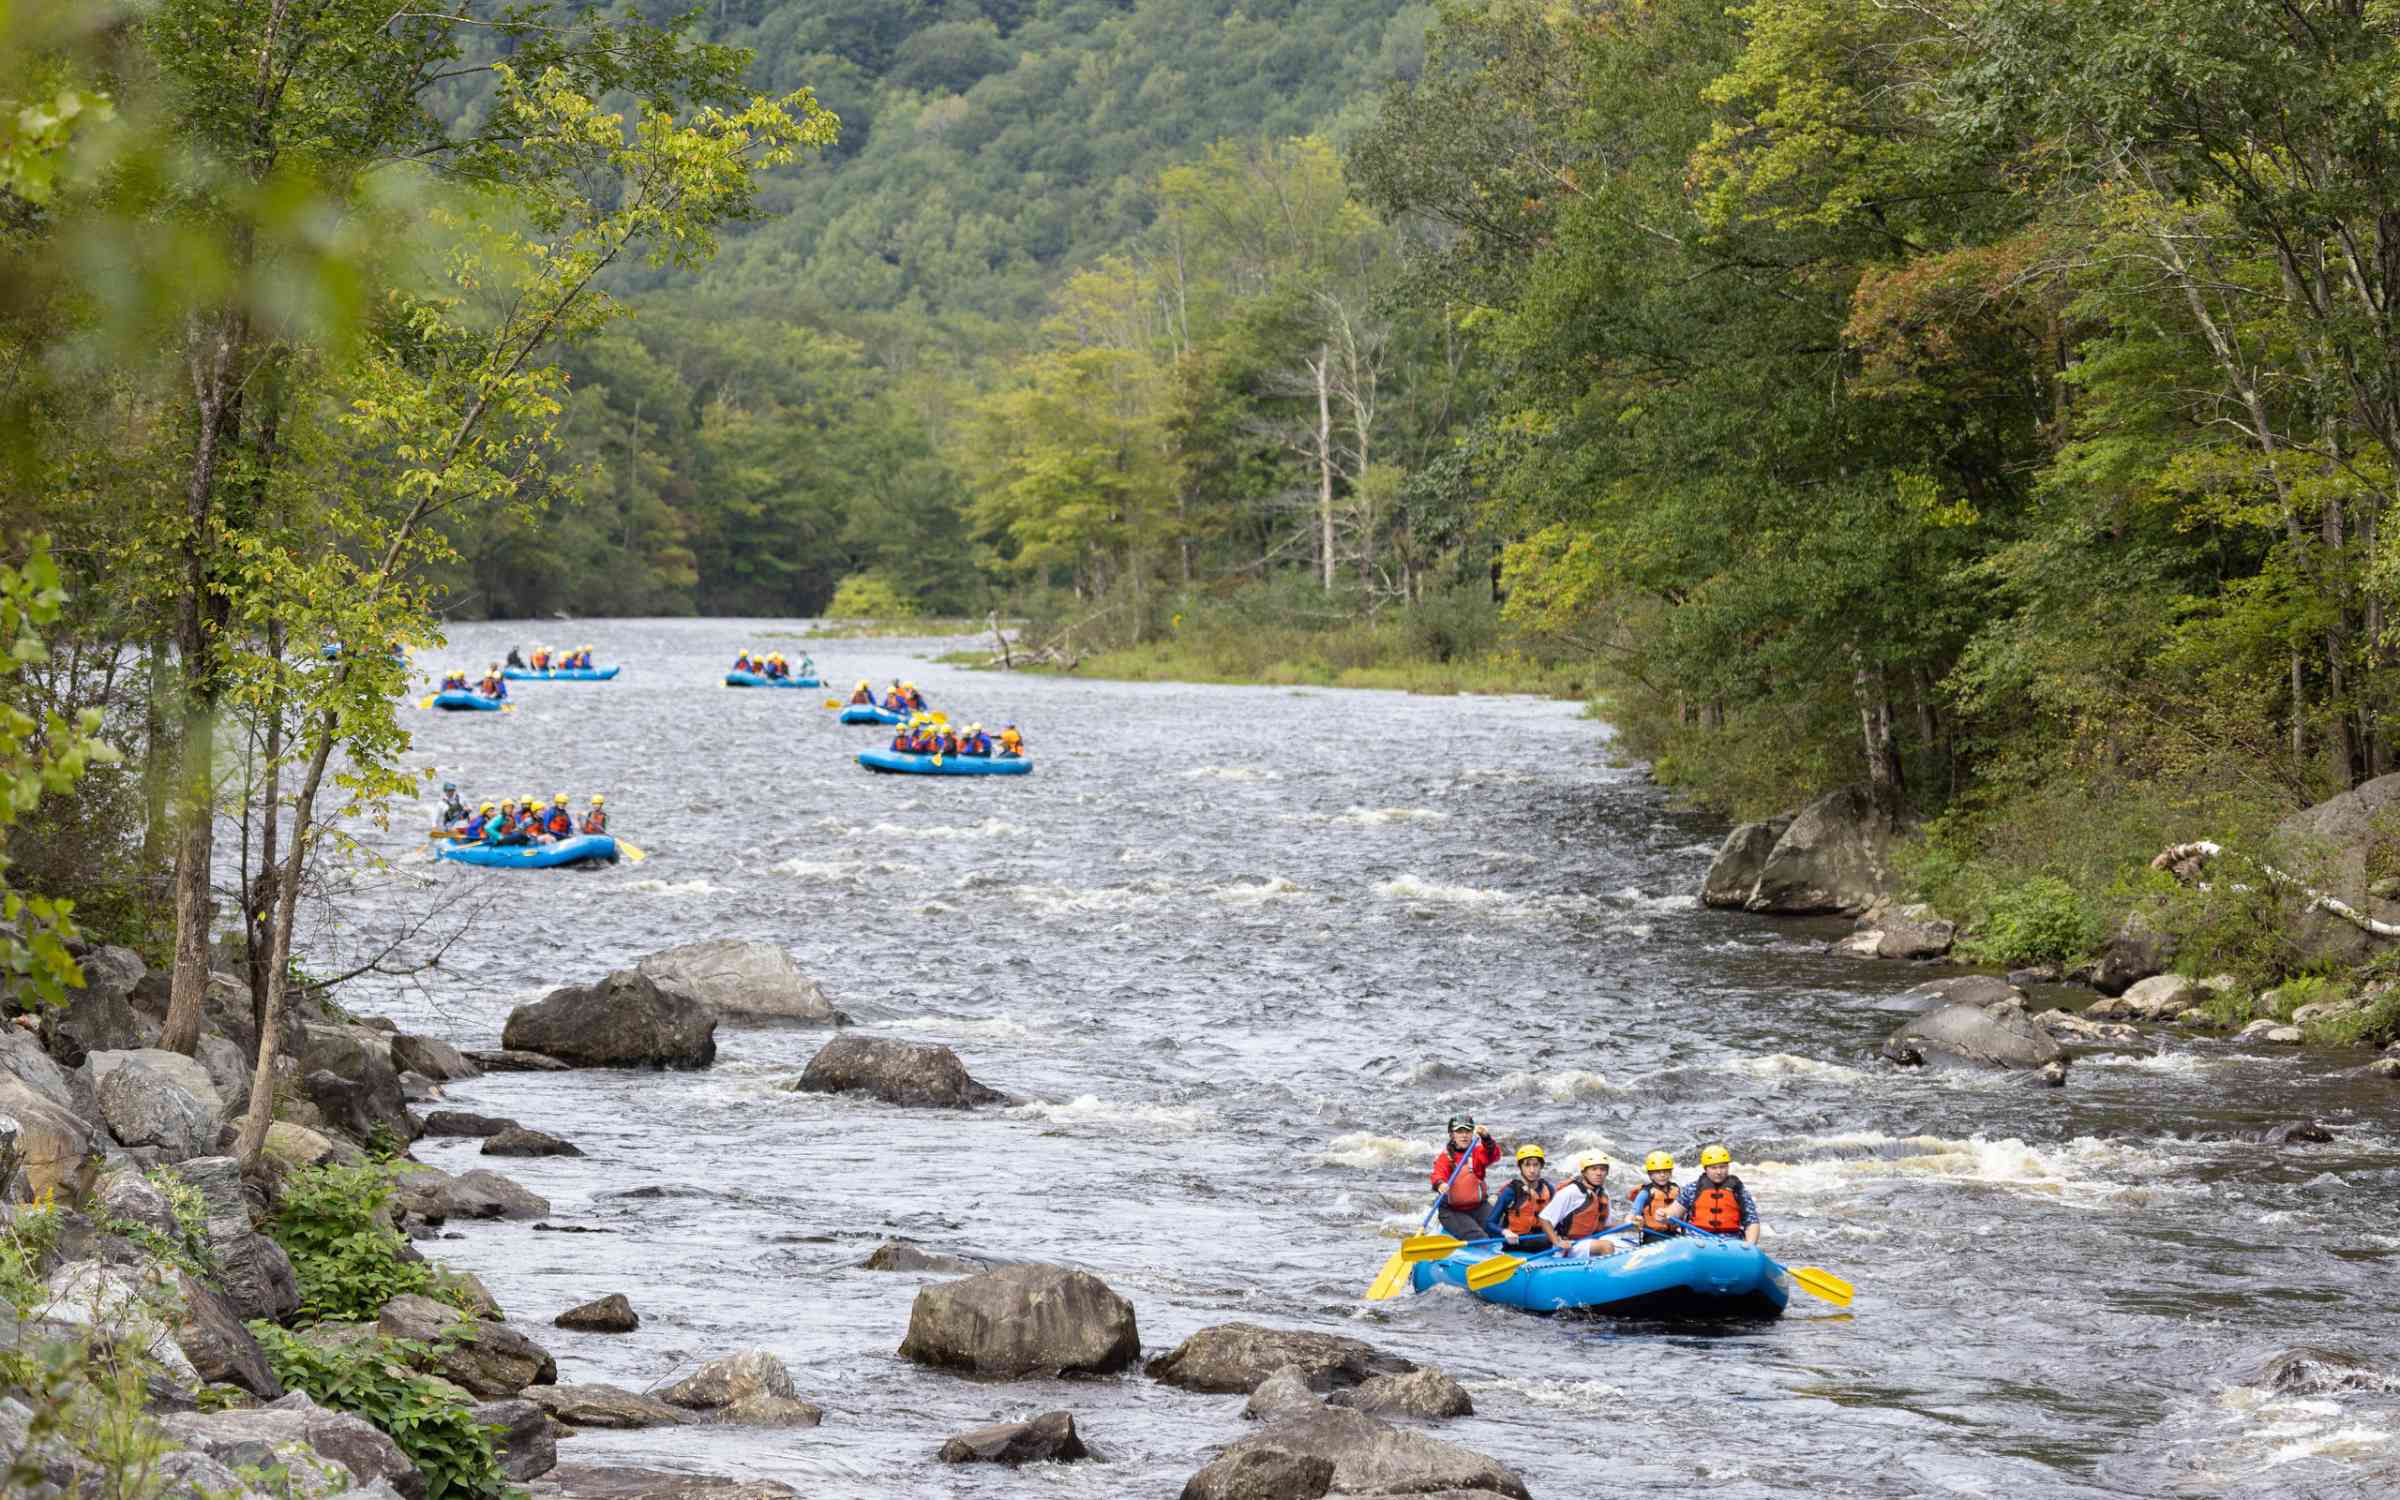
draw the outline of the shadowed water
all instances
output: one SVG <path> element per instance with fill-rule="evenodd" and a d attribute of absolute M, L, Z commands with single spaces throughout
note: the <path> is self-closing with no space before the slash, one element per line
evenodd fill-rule
<path fill-rule="evenodd" d="M 1999 1078 L 1902 1074 L 1869 1059 L 1896 1018 L 1873 1004 L 1925 973 L 1825 954 L 1830 928 L 1701 911 L 1692 896 L 1722 829 L 1610 763 L 1606 729 L 1558 702 L 1001 678 L 926 665 L 923 643 L 812 641 L 828 693 L 723 690 L 716 680 L 741 645 L 796 652 L 791 639 L 729 622 L 584 622 L 571 628 L 627 669 L 612 685 L 518 683 L 514 715 L 412 714 L 419 756 L 472 795 L 606 791 L 616 830 L 652 856 L 604 870 L 495 875 L 411 862 L 309 934 L 321 964 L 378 944 L 467 883 L 479 918 L 443 968 L 412 982 L 361 981 L 346 1003 L 473 1046 L 493 1044 L 510 1007 L 676 942 L 735 935 L 785 944 L 870 1031 L 954 1046 L 978 1077 L 1032 1103 L 957 1115 L 783 1092 L 825 1032 L 723 1028 L 708 1072 L 497 1075 L 449 1089 L 449 1102 L 567 1135 L 585 1159 L 497 1162 L 585 1234 L 475 1224 L 428 1250 L 481 1276 L 573 1380 L 647 1388 L 720 1353 L 770 1348 L 827 1416 L 814 1431 L 668 1430 L 578 1435 L 561 1456 L 780 1478 L 809 1495 L 1172 1495 L 1215 1447 L 1245 1434 L 1240 1397 L 1192 1396 L 1143 1379 L 981 1385 L 895 1358 L 919 1276 L 855 1269 L 880 1239 L 1087 1266 L 1135 1304 L 1148 1354 L 1228 1319 L 1352 1333 L 1458 1376 L 1478 1410 L 1438 1432 L 1517 1466 L 1537 1496 L 1615 1485 L 1759 1496 L 2365 1494 L 2388 1482 L 2399 1396 L 2275 1399 L 2246 1385 L 2263 1357 L 2298 1342 L 2342 1346 L 2400 1370 L 2400 1150 L 2392 1084 L 2356 1075 L 2364 1056 L 2168 1040 L 2158 1054 L 2080 1063 L 2063 1092 Z M 1442 1117 L 1465 1109 L 1562 1160 L 1601 1148 L 1621 1163 L 1722 1135 L 1759 1200 L 1779 1259 L 1831 1268 L 1860 1287 L 1847 1315 L 1799 1295 L 1779 1326 L 1709 1336 L 1526 1316 L 1445 1292 L 1366 1307 L 1358 1294 L 1423 1210 Z M 875 777 L 850 758 L 879 737 L 820 708 L 858 676 L 910 676 L 955 719 L 1022 725 L 1038 770 L 1010 780 Z M 1110 1462 L 1012 1473 L 932 1464 L 946 1433 L 1064 1406 Z M 644 1318 L 633 1335 L 571 1334 L 545 1325 L 562 1308 L 622 1290 Z M 2222 1136 L 2301 1113 L 2332 1126 L 2337 1144 L 2263 1149 Z M 538 629 L 462 627 L 448 659 L 475 668 Z M 424 1141 L 417 1154 L 451 1171 L 478 1164 L 475 1142 Z"/>

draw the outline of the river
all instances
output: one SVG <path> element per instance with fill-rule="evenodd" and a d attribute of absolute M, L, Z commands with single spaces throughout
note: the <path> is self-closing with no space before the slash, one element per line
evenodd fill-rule
<path fill-rule="evenodd" d="M 493 1045 L 510 1007 L 677 942 L 732 935 L 783 943 L 871 1031 L 954 1046 L 979 1079 L 1034 1102 L 961 1115 L 783 1092 L 826 1032 L 722 1028 L 707 1072 L 499 1074 L 449 1088 L 449 1102 L 566 1135 L 586 1157 L 499 1163 L 589 1234 L 469 1225 L 428 1251 L 480 1275 L 572 1380 L 648 1388 L 703 1359 L 755 1346 L 778 1353 L 827 1417 L 817 1430 L 674 1429 L 577 1435 L 561 1456 L 783 1479 L 807 1495 L 1165 1496 L 1243 1428 L 1240 1397 L 1193 1396 L 1146 1380 L 986 1384 L 922 1370 L 895 1357 L 919 1276 L 855 1268 L 881 1239 L 1088 1267 L 1136 1305 L 1146 1354 L 1231 1319 L 1349 1333 L 1454 1374 L 1477 1409 L 1437 1433 L 1517 1466 L 1537 1496 L 1706 1486 L 1733 1496 L 2388 1494 L 2400 1395 L 2276 1398 L 2245 1384 L 2263 1358 L 2293 1344 L 2332 1344 L 2400 1370 L 2400 1143 L 2391 1084 L 2355 1076 L 2359 1056 L 2172 1039 L 2154 1055 L 2080 1062 L 2058 1092 L 2000 1078 L 1900 1073 L 1869 1058 L 1896 1018 L 1875 1004 L 1928 973 L 1824 952 L 1839 927 L 1701 911 L 1693 896 L 1722 829 L 1612 762 L 1607 728 L 1554 701 L 1025 679 L 930 666 L 931 642 L 806 640 L 832 683 L 908 676 L 955 719 L 1022 725 L 1038 770 L 1009 781 L 875 777 L 851 759 L 875 731 L 838 726 L 820 694 L 717 687 L 737 647 L 800 651 L 794 625 L 632 621 L 570 626 L 627 670 L 611 685 L 519 684 L 513 715 L 410 714 L 419 755 L 472 796 L 606 792 L 616 829 L 652 856 L 598 871 L 487 875 L 405 859 L 396 878 L 364 881 L 305 933 L 312 961 L 332 964 L 394 935 L 466 886 L 476 923 L 438 971 L 351 985 L 346 1004 L 467 1045 Z M 1771 1254 L 1836 1271 L 1860 1288 L 1847 1314 L 1798 1294 L 1780 1325 L 1710 1335 L 1527 1316 L 1446 1293 L 1365 1306 L 1358 1294 L 1420 1212 L 1443 1117 L 1465 1109 L 1561 1162 L 1596 1148 L 1624 1163 L 1723 1136 L 1762 1206 Z M 1014 1473 L 931 1463 L 945 1434 L 1063 1406 L 1109 1462 Z M 618 1290 L 643 1316 L 629 1336 L 549 1328 L 558 1310 Z M 2333 1146 L 2260 1147 L 2223 1139 L 2231 1130 L 2303 1114 L 2335 1130 Z M 461 626 L 448 659 L 475 669 L 540 627 Z M 453 1172 L 478 1164 L 474 1142 L 423 1141 L 417 1154 Z"/>

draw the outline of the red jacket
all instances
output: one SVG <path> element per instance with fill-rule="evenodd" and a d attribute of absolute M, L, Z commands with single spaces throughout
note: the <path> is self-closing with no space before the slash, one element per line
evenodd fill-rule
<path fill-rule="evenodd" d="M 1461 1175 L 1484 1176 L 1501 1159 L 1498 1147 L 1489 1138 L 1478 1135 L 1469 1150 L 1469 1165 Z M 1449 1184 L 1456 1158 L 1452 1149 L 1446 1144 L 1434 1162 L 1430 1176 L 1432 1185 L 1438 1192 Z"/>

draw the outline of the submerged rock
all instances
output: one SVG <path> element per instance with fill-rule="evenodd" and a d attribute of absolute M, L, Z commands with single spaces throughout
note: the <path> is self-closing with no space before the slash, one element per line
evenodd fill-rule
<path fill-rule="evenodd" d="M 2357 1356 L 2341 1351 L 2303 1346 L 2283 1351 L 2264 1361 L 2252 1383 L 2279 1394 L 2297 1396 L 2325 1395 L 2352 1392 L 2400 1392 L 2400 1376 L 2387 1372 Z"/>
<path fill-rule="evenodd" d="M 617 1293 L 572 1308 L 560 1314 L 554 1321 L 554 1326 L 572 1330 L 616 1333 L 634 1331 L 639 1325 L 639 1317 L 623 1294 Z"/>
<path fill-rule="evenodd" d="M 1299 1364 L 1287 1364 L 1273 1372 L 1252 1391 L 1243 1411 L 1245 1419 L 1271 1421 L 1323 1405 L 1323 1392 L 1331 1388 L 1331 1380 L 1321 1371 L 1314 1374 Z"/>
<path fill-rule="evenodd" d="M 512 1119 L 484 1116 L 464 1111 L 436 1110 L 427 1113 L 422 1120 L 422 1135 L 429 1137 L 492 1137 L 521 1127 Z"/>
<path fill-rule="evenodd" d="M 571 1070 L 572 1064 L 535 1052 L 503 1048 L 499 1049 L 468 1049 L 464 1055 L 488 1072 L 554 1072 Z"/>
<path fill-rule="evenodd" d="M 395 1183 L 394 1204 L 416 1217 L 438 1223 L 451 1219 L 540 1219 L 551 1211 L 549 1202 L 500 1174 L 479 1168 L 454 1177 L 437 1169 L 423 1168 L 401 1175 Z"/>
<path fill-rule="evenodd" d="M 1309 1384 L 1325 1389 L 1360 1384 L 1376 1376 L 1408 1374 L 1418 1368 L 1410 1360 L 1382 1353 L 1358 1339 L 1324 1333 L 1275 1329 L 1247 1323 L 1232 1323 L 1201 1330 L 1144 1367 L 1149 1377 L 1190 1391 L 1210 1393 L 1250 1393 L 1286 1366 L 1296 1366 Z"/>
<path fill-rule="evenodd" d="M 862 1036 L 841 1036 L 826 1044 L 810 1060 L 800 1078 L 783 1086 L 791 1091 L 820 1093 L 863 1092 L 900 1106 L 958 1108 L 1005 1102 L 1006 1096 L 972 1078 L 957 1055 L 949 1047 Z"/>
<path fill-rule="evenodd" d="M 996 1377 L 1114 1374 L 1138 1362 L 1140 1347 L 1133 1307 L 1090 1273 L 1051 1265 L 1014 1265 L 919 1290 L 899 1354 L 921 1364 Z"/>
<path fill-rule="evenodd" d="M 1471 1415 L 1474 1409 L 1470 1395 L 1455 1379 L 1438 1369 L 1420 1369 L 1407 1374 L 1374 1376 L 1351 1389 L 1334 1392 L 1328 1403 L 1381 1416 L 1402 1416 L 1423 1419 L 1440 1419 Z"/>
<path fill-rule="evenodd" d="M 1233 1445 L 1221 1458 L 1192 1478 L 1183 1492 L 1187 1500 L 1227 1500 L 1251 1494 L 1308 1493 L 1304 1490 L 1264 1490 L 1237 1486 L 1245 1477 L 1239 1467 L 1219 1467 L 1243 1454 L 1272 1454 L 1284 1460 L 1270 1466 L 1251 1458 L 1262 1480 L 1271 1472 L 1279 1483 L 1306 1483 L 1307 1469 L 1289 1459 L 1331 1461 L 1326 1492 L 1349 1496 L 1438 1494 L 1448 1492 L 1488 1493 L 1529 1500 L 1529 1493 L 1520 1475 L 1486 1455 L 1377 1420 L 1359 1412 L 1328 1407 L 1293 1416 Z"/>
<path fill-rule="evenodd" d="M 412 1071 L 438 1082 L 460 1081 L 480 1076 L 482 1069 L 451 1044 L 440 1039 L 403 1033 L 392 1036 L 389 1051 L 395 1067 L 404 1072 Z"/>
<path fill-rule="evenodd" d="M 704 1068 L 714 1061 L 716 1016 L 709 1008 L 686 994 L 665 990 L 638 970 L 618 970 L 594 985 L 566 986 L 511 1012 L 503 1030 L 503 1049 L 536 1053 L 578 1066 L 683 1068 Z"/>
<path fill-rule="evenodd" d="M 816 1025 L 847 1025 L 850 1018 L 835 1008 L 821 986 L 802 972 L 788 950 L 772 944 L 722 937 L 683 945 L 639 959 L 637 969 L 660 985 L 692 996 L 729 1021 L 780 1022 Z"/>
<path fill-rule="evenodd" d="M 1055 1410 L 1027 1421 L 991 1425 L 948 1438 L 937 1451 L 937 1460 L 946 1463 L 989 1462 L 1013 1466 L 1033 1462 L 1065 1462 L 1091 1457 L 1079 1436 L 1071 1413 Z"/>
<path fill-rule="evenodd" d="M 2003 1068 L 2041 1068 L 2063 1057 L 2060 1045 L 2036 1025 L 2020 1009 L 2012 1007 L 1989 1009 L 1962 1003 L 1952 1003 L 1905 1023 L 1883 1044 L 1882 1053 L 1889 1060 L 1907 1065 L 1966 1065 Z"/>
<path fill-rule="evenodd" d="M 564 1139 L 548 1133 L 519 1126 L 512 1126 L 486 1138 L 478 1154 L 499 1156 L 542 1157 L 558 1156 L 579 1157 L 585 1154 L 578 1148 Z"/>
<path fill-rule="evenodd" d="M 628 1429 L 686 1424 L 693 1420 L 688 1412 L 644 1395 L 606 1384 L 582 1383 L 562 1385 L 534 1385 L 522 1392 L 523 1398 L 537 1404 L 551 1417 L 572 1428 Z"/>
<path fill-rule="evenodd" d="M 862 1269 L 888 1271 L 932 1272 L 955 1275 L 969 1275 L 995 1269 L 1010 1262 L 994 1258 L 928 1250 L 904 1239 L 881 1243 L 859 1264 Z"/>

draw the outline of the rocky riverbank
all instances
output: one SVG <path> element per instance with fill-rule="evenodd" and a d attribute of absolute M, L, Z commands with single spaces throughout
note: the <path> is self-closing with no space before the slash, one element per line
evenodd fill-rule
<path fill-rule="evenodd" d="M 323 1006 L 295 1023 L 267 1150 L 247 1167 L 231 1155 L 248 1043 L 238 982 L 219 975 L 199 1060 L 155 1049 L 164 991 L 133 954 L 107 948 L 83 956 L 91 980 L 64 1012 L 0 1028 L 0 1127 L 7 1191 L 0 1232 L 0 1456 L 14 1493 L 41 1499 L 102 1492 L 176 1500 L 497 1500 L 513 1485 L 556 1500 L 778 1500 L 791 1486 L 572 1461 L 571 1442 L 583 1430 L 658 1427 L 814 1428 L 828 1417 L 773 1353 L 735 1349 L 647 1391 L 577 1379 L 472 1276 L 434 1265 L 419 1248 L 481 1220 L 547 1220 L 551 1205 L 528 1186 L 487 1168 L 448 1174 L 413 1160 L 419 1138 L 481 1138 L 487 1157 L 571 1156 L 574 1144 L 522 1123 L 442 1107 L 442 1084 L 478 1076 L 477 1054 Z M 1504 1464 L 1422 1430 L 1474 1410 L 1459 1381 L 1351 1338 L 1233 1323 L 1207 1328 L 1145 1362 L 1134 1305 L 1084 1269 L 942 1256 L 896 1241 L 868 1256 L 868 1267 L 932 1275 L 893 1340 L 902 1359 L 979 1382 L 1144 1378 L 1201 1395 L 1243 1396 L 1219 1449 L 1195 1454 L 1186 1500 L 1440 1493 L 1527 1496 L 1524 1480 Z M 693 944 L 516 1008 L 491 1062 L 522 1069 L 710 1067 L 721 1024 L 837 1026 L 846 1019 L 780 949 L 752 943 Z M 1005 1101 L 947 1048 L 842 1034 L 784 1086 L 907 1107 L 961 1109 Z M 1064 1463 L 1106 1458 L 1071 1411 L 1059 1410 L 926 1440 L 925 1464 Z M 549 1317 L 558 1328 L 612 1334 L 640 1326 L 637 1301 L 613 1291 Z"/>

